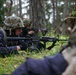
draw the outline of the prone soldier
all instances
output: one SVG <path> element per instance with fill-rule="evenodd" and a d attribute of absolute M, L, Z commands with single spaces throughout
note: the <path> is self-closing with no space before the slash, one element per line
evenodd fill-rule
<path fill-rule="evenodd" d="M 26 50 L 27 46 L 26 42 L 24 42 L 24 40 L 17 41 L 15 45 L 14 43 L 13 47 L 10 43 L 10 45 L 7 44 L 8 42 L 6 38 L 6 36 L 7 38 L 6 33 L 1 27 L 0 32 L 0 55 L 4 57 L 5 55 L 9 55 L 13 53 L 14 54 L 18 54 L 18 51 L 25 50 Z M 4 22 L 5 25 L 4 28 L 10 29 L 10 34 L 12 34 L 7 36 L 12 36 L 13 36 L 14 32 L 16 37 L 17 35 L 19 38 L 19 36 L 22 31 L 22 29 L 23 25 L 24 27 L 23 22 L 21 18 L 16 16 L 14 16 L 16 17 L 10 16 L 6 18 Z M 11 32 L 14 31 L 13 33 Z"/>
<path fill-rule="evenodd" d="M 27 37 L 32 37 L 37 39 L 39 37 L 34 34 L 36 34 L 40 31 L 39 30 L 35 28 L 32 28 L 31 25 L 32 21 L 28 20 L 29 19 L 25 19 L 23 20 L 24 26 L 22 30 L 22 36 Z M 44 45 L 45 44 L 42 44 L 39 40 L 36 44 L 36 41 L 35 44 L 38 50 L 43 49 L 41 48 L 45 48 Z M 27 42 L 31 42 L 29 40 Z M 31 44 L 32 43 L 30 43 L 30 44 Z"/>
<path fill-rule="evenodd" d="M 22 33 L 24 37 L 29 36 L 30 37 L 32 37 L 36 34 L 34 33 L 38 33 L 38 29 L 31 28 L 32 23 L 33 22 L 27 19 L 24 19 L 23 21 L 24 25 Z"/>

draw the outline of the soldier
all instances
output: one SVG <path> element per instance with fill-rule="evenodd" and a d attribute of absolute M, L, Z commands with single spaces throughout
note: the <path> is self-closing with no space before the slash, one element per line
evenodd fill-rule
<path fill-rule="evenodd" d="M 23 50 L 25 50 L 27 47 L 27 45 L 24 41 L 24 40 L 17 41 L 15 45 L 11 46 L 13 45 L 7 46 L 9 45 L 5 45 L 9 42 L 6 43 L 6 36 L 5 32 L 1 27 L 0 32 L 0 55 L 4 57 L 5 55 L 9 55 L 13 53 L 14 54 L 18 53 L 18 51 Z M 12 37 L 12 31 L 11 33 L 12 29 L 15 30 L 16 37 L 17 36 L 19 36 L 22 31 L 21 27 L 23 27 L 23 23 L 21 19 L 22 18 L 16 17 L 14 17 L 10 16 L 9 18 L 8 16 L 4 22 L 6 26 L 5 27 L 9 28 L 7 29 L 12 28 L 10 32 L 10 33 Z"/>
<path fill-rule="evenodd" d="M 39 30 L 35 28 L 31 28 L 31 23 L 33 22 L 27 19 L 25 19 L 23 21 L 25 27 L 23 27 L 23 29 L 22 29 L 22 34 L 24 37 L 33 37 L 33 38 L 36 38 L 37 40 L 38 36 L 35 35 L 39 32 Z M 45 48 L 43 43 L 43 44 L 40 41 L 38 42 L 37 43 L 35 42 L 35 45 L 37 47 L 38 50 L 42 49 L 42 48 Z M 30 42 L 29 40 L 28 42 Z M 30 43 L 31 44 L 31 43 Z M 33 47 L 32 48 L 33 48 Z M 33 49 L 32 50 L 33 50 Z"/>
<path fill-rule="evenodd" d="M 9 37 L 20 37 L 20 36 L 22 32 L 22 27 L 24 27 L 23 22 L 21 18 L 16 16 L 10 16 L 6 18 L 4 22 L 5 26 L 4 24 L 4 27 L 3 27 L 6 32 L 6 35 Z M 7 45 L 10 46 L 15 45 L 19 45 L 21 42 L 21 40 L 17 41 L 8 41 Z"/>
<path fill-rule="evenodd" d="M 22 27 L 24 27 L 23 22 L 21 18 L 16 16 L 10 16 L 5 19 L 3 28 L 6 32 L 7 36 L 20 36 L 20 35 L 22 31 Z M 19 30 L 20 28 L 20 33 L 16 32 L 18 28 Z"/>
<path fill-rule="evenodd" d="M 27 19 L 24 19 L 23 21 L 24 25 L 23 32 L 22 31 L 23 36 L 27 37 L 25 36 L 33 37 L 35 33 L 38 33 L 38 29 L 31 28 L 31 23 L 33 22 Z"/>

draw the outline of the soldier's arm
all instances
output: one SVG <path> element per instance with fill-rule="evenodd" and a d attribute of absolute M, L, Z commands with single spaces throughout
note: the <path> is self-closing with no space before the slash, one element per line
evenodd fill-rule
<path fill-rule="evenodd" d="M 62 54 L 59 53 L 53 56 L 46 57 L 43 59 L 39 59 L 27 58 L 25 62 L 18 67 L 11 75 L 61 75 L 63 73 L 67 66 L 68 65 L 66 61 L 63 57 Z M 62 66 L 63 64 L 63 68 Z"/>
<path fill-rule="evenodd" d="M 21 50 L 20 46 L 11 46 L 9 47 L 0 47 L 0 55 L 5 56 L 6 55 L 10 55 L 8 54 L 14 53 L 20 50 Z"/>

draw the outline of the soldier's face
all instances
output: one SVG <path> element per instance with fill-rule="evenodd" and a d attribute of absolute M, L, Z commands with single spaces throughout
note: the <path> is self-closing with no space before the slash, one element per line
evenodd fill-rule
<path fill-rule="evenodd" d="M 22 31 L 22 29 L 21 28 L 17 28 L 15 31 L 16 36 L 17 35 L 20 35 Z"/>
<path fill-rule="evenodd" d="M 28 25 L 25 27 L 28 29 L 30 29 L 30 26 Z"/>

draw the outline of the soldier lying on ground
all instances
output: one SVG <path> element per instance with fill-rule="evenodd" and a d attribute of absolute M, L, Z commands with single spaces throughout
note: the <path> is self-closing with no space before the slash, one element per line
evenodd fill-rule
<path fill-rule="evenodd" d="M 26 19 L 23 20 L 24 26 L 23 28 L 22 31 L 23 29 L 22 34 L 25 38 L 26 36 L 33 37 L 35 33 L 38 33 L 38 29 L 31 28 L 31 24 L 32 22 L 30 20 Z"/>
<path fill-rule="evenodd" d="M 17 54 L 18 54 L 18 51 L 22 50 L 26 50 L 27 46 L 26 42 L 23 41 L 25 40 L 15 41 L 14 44 L 10 42 L 6 40 L 6 36 L 7 37 L 4 30 L 1 28 L 0 31 L 0 55 L 5 56 L 3 55 Z M 19 36 L 22 31 L 23 24 L 21 19 L 18 17 L 14 17 L 10 16 L 9 18 L 8 16 L 4 22 L 7 26 L 6 27 L 10 28 L 11 26 L 11 31 L 12 31 L 12 29 L 15 34 L 15 36 L 18 36 L 19 38 Z M 9 33 L 9 36 L 13 36 L 12 32 L 11 33 L 10 31 L 11 35 Z M 11 45 L 13 44 L 13 46 Z M 6 43 L 6 41 L 7 41 L 7 42 Z"/>
<path fill-rule="evenodd" d="M 39 37 L 35 34 L 38 34 L 39 30 L 36 28 L 31 28 L 31 24 L 32 22 L 30 20 L 26 19 L 23 20 L 24 26 L 22 29 L 22 36 L 27 37 L 32 37 L 37 39 Z M 36 47 L 40 50 L 40 49 L 45 48 L 44 44 L 43 44 L 39 41 L 37 44 L 37 46 L 35 42 Z M 28 42 L 30 42 L 29 39 Z"/>

